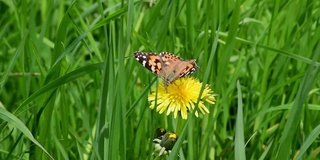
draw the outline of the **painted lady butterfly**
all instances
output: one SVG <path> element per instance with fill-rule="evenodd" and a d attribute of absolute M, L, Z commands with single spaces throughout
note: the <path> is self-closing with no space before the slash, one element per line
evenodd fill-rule
<path fill-rule="evenodd" d="M 134 52 L 134 55 L 137 61 L 138 61 L 146 68 L 157 75 L 164 80 L 164 83 L 165 87 L 169 86 L 172 82 L 180 78 L 190 74 L 197 70 L 200 67 L 196 64 L 194 59 L 190 60 L 184 60 L 181 58 L 170 53 L 166 52 L 161 52 L 160 54 L 152 53 L 138 52 Z"/>

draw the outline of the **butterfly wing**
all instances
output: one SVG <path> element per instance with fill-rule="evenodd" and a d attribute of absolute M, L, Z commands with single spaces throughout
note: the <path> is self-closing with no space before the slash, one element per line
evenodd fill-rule
<path fill-rule="evenodd" d="M 156 74 L 159 75 L 162 69 L 162 62 L 161 58 L 158 54 L 154 53 L 136 52 L 134 52 L 135 59 L 139 62 L 146 68 L 151 71 L 151 72 Z"/>
<path fill-rule="evenodd" d="M 158 55 L 162 58 L 161 59 L 163 67 L 162 71 L 166 73 L 165 76 L 166 77 L 169 73 L 173 72 L 173 71 L 175 67 L 176 66 L 180 63 L 183 62 L 183 59 L 170 53 L 166 52 L 162 52 Z"/>
<path fill-rule="evenodd" d="M 165 86 L 171 85 L 170 84 L 170 83 L 180 78 L 190 74 L 197 70 L 199 68 L 195 62 L 195 60 L 187 60 L 185 61 L 181 58 L 170 53 L 166 52 L 163 52 L 159 54 L 162 60 L 163 67 L 162 72 L 166 73 L 163 75 L 165 82 Z"/>
<path fill-rule="evenodd" d="M 189 60 L 184 62 L 186 62 L 186 64 L 181 67 L 182 69 L 183 70 L 177 72 L 179 73 L 178 78 L 180 78 L 186 76 L 193 73 L 194 72 L 199 68 L 195 62 L 195 60 Z"/>
<path fill-rule="evenodd" d="M 166 80 L 168 81 L 168 85 L 169 84 L 174 81 L 178 79 L 188 75 L 192 73 L 198 69 L 199 68 L 195 62 L 195 60 L 186 60 L 188 61 L 183 61 L 179 63 L 175 66 L 174 67 L 172 71 L 167 75 Z"/>

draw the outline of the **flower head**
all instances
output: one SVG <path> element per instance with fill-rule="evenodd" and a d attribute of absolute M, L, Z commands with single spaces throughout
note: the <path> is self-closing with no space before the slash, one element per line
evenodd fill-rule
<path fill-rule="evenodd" d="M 153 138 L 153 143 L 155 150 L 154 149 L 153 155 L 161 156 L 170 154 L 172 149 L 174 146 L 178 138 L 177 134 L 176 134 L 173 132 L 165 132 L 167 131 L 163 128 L 158 128 L 155 133 L 154 140 Z"/>
<path fill-rule="evenodd" d="M 189 111 L 195 110 L 195 105 L 198 99 L 202 85 L 202 83 L 197 79 L 190 77 L 184 77 L 186 78 L 181 78 L 175 81 L 170 86 L 166 87 L 161 83 L 159 84 L 159 88 L 152 88 L 152 93 L 148 97 L 148 99 L 151 103 L 150 108 L 153 109 L 156 105 L 156 111 L 162 114 L 166 109 L 166 114 L 168 115 L 172 112 L 174 112 L 174 117 L 175 119 L 180 112 L 182 119 L 187 119 L 188 110 Z M 215 103 L 215 98 L 213 92 L 209 87 L 209 85 L 206 85 L 205 89 L 204 89 L 199 101 L 198 106 L 198 110 L 200 110 L 202 114 L 209 113 L 209 111 L 204 104 L 206 102 L 213 104 Z M 196 109 L 195 114 L 198 118 L 198 112 Z"/>

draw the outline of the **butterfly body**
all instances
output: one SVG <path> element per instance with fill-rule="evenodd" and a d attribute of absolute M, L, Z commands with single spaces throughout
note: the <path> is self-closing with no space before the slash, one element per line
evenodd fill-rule
<path fill-rule="evenodd" d="M 169 86 L 172 82 L 180 78 L 190 74 L 197 70 L 199 67 L 195 62 L 195 60 L 184 60 L 181 58 L 170 53 L 166 52 L 162 52 L 159 54 L 154 53 L 138 52 L 134 52 L 134 55 L 137 61 L 138 61 L 146 68 L 157 75 L 164 80 L 165 87 Z"/>

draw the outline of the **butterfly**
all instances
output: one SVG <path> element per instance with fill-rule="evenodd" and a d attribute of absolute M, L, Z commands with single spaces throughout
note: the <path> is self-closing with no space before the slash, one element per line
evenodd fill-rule
<path fill-rule="evenodd" d="M 190 74 L 196 71 L 196 70 L 200 67 L 196 65 L 195 59 L 189 60 L 184 60 L 181 58 L 170 53 L 166 52 L 162 52 L 158 54 L 154 53 L 138 52 L 138 51 L 133 53 L 137 61 L 139 62 L 146 68 L 157 75 L 164 80 L 164 83 L 165 87 L 169 86 L 172 82 L 180 78 Z"/>

